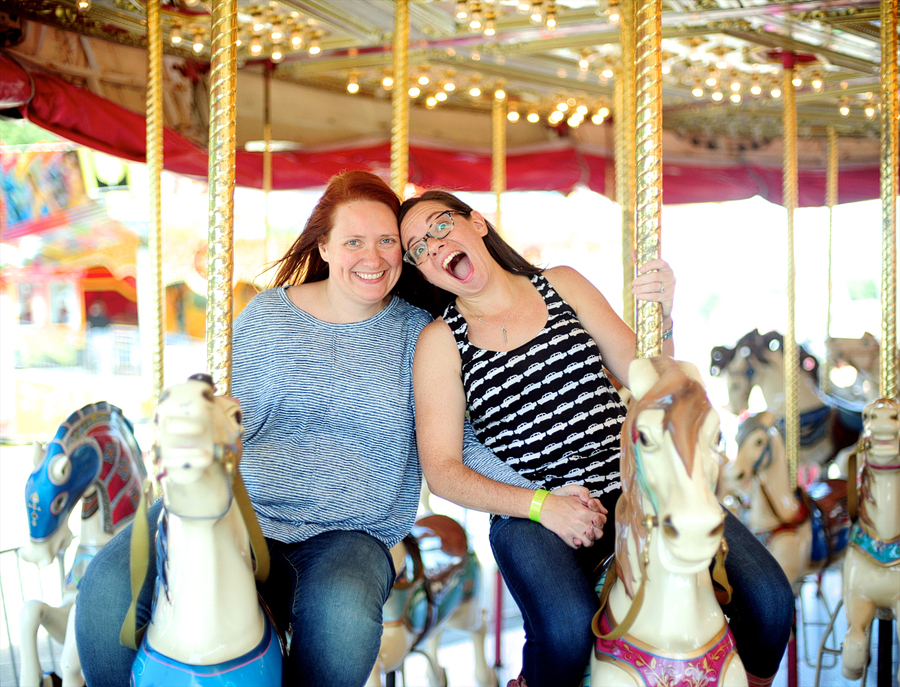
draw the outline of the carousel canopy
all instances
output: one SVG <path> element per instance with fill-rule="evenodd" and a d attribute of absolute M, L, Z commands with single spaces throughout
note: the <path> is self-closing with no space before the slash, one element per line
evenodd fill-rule
<path fill-rule="evenodd" d="M 785 63 L 794 64 L 799 138 L 800 205 L 824 205 L 827 129 L 839 134 L 839 202 L 879 197 L 879 3 L 875 0 L 806 0 L 795 2 L 756 0 L 662 0 L 663 201 L 673 203 L 733 200 L 757 195 L 781 203 L 781 76 Z M 507 187 L 511 190 L 570 190 L 580 183 L 612 197 L 614 176 L 614 88 L 622 63 L 617 0 L 410 0 L 410 182 L 479 192 L 491 189 L 491 103 L 501 90 L 507 103 Z M 351 167 L 387 172 L 390 163 L 392 64 L 394 0 L 238 0 L 237 183 L 261 187 L 266 77 L 270 77 L 270 124 L 274 150 L 273 189 L 321 187 L 332 173 Z M 23 117 L 74 141 L 133 160 L 143 160 L 147 69 L 145 4 L 140 0 L 0 0 L 0 106 L 6 116 Z M 201 177 L 206 173 L 210 23 L 208 3 L 198 0 L 163 0 L 165 167 Z"/>

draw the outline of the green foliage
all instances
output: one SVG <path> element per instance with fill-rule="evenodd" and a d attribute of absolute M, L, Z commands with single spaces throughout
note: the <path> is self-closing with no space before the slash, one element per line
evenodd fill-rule
<path fill-rule="evenodd" d="M 0 145 L 25 145 L 34 143 L 51 142 L 60 140 L 57 136 L 25 120 L 10 120 L 0 119 Z"/>

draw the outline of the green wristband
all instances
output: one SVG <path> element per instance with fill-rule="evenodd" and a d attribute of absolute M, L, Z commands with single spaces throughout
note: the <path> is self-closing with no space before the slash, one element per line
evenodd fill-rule
<path fill-rule="evenodd" d="M 530 505 L 529 515 L 529 519 L 535 522 L 540 522 L 540 516 L 544 500 L 549 493 L 547 490 L 541 489 L 537 489 Z"/>

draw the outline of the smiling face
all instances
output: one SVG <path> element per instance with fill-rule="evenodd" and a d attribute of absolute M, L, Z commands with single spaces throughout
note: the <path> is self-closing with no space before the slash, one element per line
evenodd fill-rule
<path fill-rule="evenodd" d="M 476 282 L 479 276 L 486 272 L 486 267 L 491 259 L 484 244 L 483 238 L 487 233 L 487 226 L 479 213 L 473 211 L 469 217 L 454 211 L 450 216 L 454 226 L 442 239 L 427 238 L 427 257 L 417 266 L 421 273 L 430 283 L 458 295 Z M 400 229 L 402 244 L 405 250 L 425 237 L 436 220 L 446 220 L 451 209 L 441 202 L 428 200 L 417 204 L 404 216 Z"/>
<path fill-rule="evenodd" d="M 402 257 L 395 214 L 389 207 L 379 202 L 363 200 L 342 204 L 335 212 L 333 226 L 326 239 L 319 244 L 320 255 L 329 267 L 329 287 L 336 287 L 343 299 L 366 306 L 384 305 L 400 276 L 402 269 Z"/>

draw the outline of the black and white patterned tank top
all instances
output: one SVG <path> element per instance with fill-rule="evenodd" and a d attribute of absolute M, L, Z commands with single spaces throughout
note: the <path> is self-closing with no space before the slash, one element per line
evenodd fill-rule
<path fill-rule="evenodd" d="M 603 370 L 600 352 L 594 340 L 581 324 L 572 308 L 560 297 L 543 275 L 533 275 L 531 280 L 546 303 L 548 314 L 547 324 L 531 341 L 511 351 L 491 351 L 477 348 L 468 341 L 468 325 L 453 302 L 449 305 L 442 316 L 453 332 L 462 360 L 462 373 L 468 411 L 476 436 L 503 460 L 526 478 L 547 489 L 575 483 L 588 487 L 594 497 L 618 493 L 620 436 L 626 408 Z"/>

